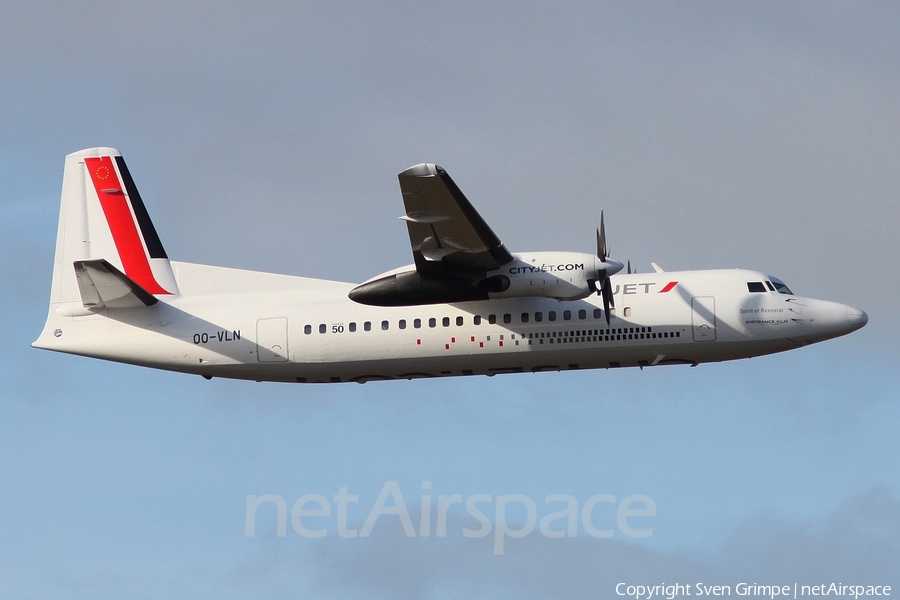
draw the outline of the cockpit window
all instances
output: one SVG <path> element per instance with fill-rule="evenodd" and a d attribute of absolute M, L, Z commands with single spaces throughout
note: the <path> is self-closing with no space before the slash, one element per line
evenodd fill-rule
<path fill-rule="evenodd" d="M 774 287 L 770 281 L 767 281 L 765 282 L 770 291 L 772 291 L 772 292 L 776 291 Z"/>
<path fill-rule="evenodd" d="M 794 295 L 792 291 L 783 282 L 776 278 L 770 277 L 771 281 L 774 285 L 775 289 L 778 293 L 789 295 Z"/>
<path fill-rule="evenodd" d="M 753 293 L 760 292 L 765 292 L 766 289 L 762 282 L 747 282 L 748 290 Z"/>

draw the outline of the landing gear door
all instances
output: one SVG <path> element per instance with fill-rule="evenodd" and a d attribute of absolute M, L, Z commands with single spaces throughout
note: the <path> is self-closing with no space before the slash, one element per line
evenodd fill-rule
<path fill-rule="evenodd" d="M 280 318 L 260 319 L 257 323 L 257 335 L 258 357 L 258 362 L 283 362 L 288 361 L 289 356 L 288 351 L 287 318 L 282 317 Z"/>
<path fill-rule="evenodd" d="M 692 318 L 693 340 L 696 342 L 710 342 L 716 340 L 715 298 L 710 296 L 692 298 Z"/>

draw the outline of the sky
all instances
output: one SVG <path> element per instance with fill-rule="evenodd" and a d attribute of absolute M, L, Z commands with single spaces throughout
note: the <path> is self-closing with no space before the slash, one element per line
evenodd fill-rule
<path fill-rule="evenodd" d="M 900 8 L 891 2 L 627 3 L 198 2 L 35 2 L 0 6 L 0 307 L 0 487 L 0 598 L 614 598 L 617 584 L 891 585 L 900 590 L 900 460 L 896 310 L 900 169 Z M 419 161 L 442 164 L 510 250 L 594 251 L 594 227 L 603 208 L 612 257 L 648 272 L 652 260 L 668 270 L 743 267 L 772 272 L 800 294 L 855 305 L 869 313 L 869 326 L 846 337 L 787 353 L 724 364 L 317 386 L 211 380 L 32 350 L 46 315 L 64 155 L 100 144 L 122 151 L 170 257 L 177 260 L 356 282 L 411 261 L 396 174 Z M 575 536 L 549 537 L 539 524 L 567 506 L 561 495 L 576 503 Z M 248 497 L 284 499 L 286 532 L 280 537 L 277 502 L 260 504 L 248 536 Z M 337 495 L 351 495 L 344 526 L 359 533 L 375 512 L 370 536 L 342 537 Z M 478 506 L 492 529 L 481 538 L 463 535 L 481 527 L 464 502 L 489 497 Z M 441 496 L 461 498 L 447 512 L 446 537 L 436 533 Z M 593 537 L 581 516 L 592 501 L 591 525 L 612 537 Z M 416 536 L 408 537 L 397 499 L 404 502 Z M 567 531 L 568 515 L 551 522 L 550 531 Z M 326 534 L 304 538 L 297 524 Z M 425 510 L 431 534 L 420 535 Z"/>

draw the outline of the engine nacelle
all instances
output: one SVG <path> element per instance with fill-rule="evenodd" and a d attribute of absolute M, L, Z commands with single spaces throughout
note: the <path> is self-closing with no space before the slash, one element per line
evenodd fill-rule
<path fill-rule="evenodd" d="M 592 254 L 569 252 L 537 252 L 514 254 L 515 261 L 488 273 L 478 286 L 488 292 L 490 298 L 535 297 L 546 297 L 561 300 L 575 300 L 587 297 L 594 292 L 590 282 L 596 278 L 598 258 Z"/>
<path fill-rule="evenodd" d="M 591 283 L 597 276 L 598 258 L 590 254 L 567 252 L 540 252 L 513 255 L 515 260 L 499 269 L 487 272 L 458 273 L 451 277 L 424 276 L 417 272 L 414 265 L 399 268 L 377 276 L 354 288 L 349 295 L 352 300 L 364 304 L 382 306 L 399 306 L 458 302 L 519 297 L 544 297 L 562 300 L 575 300 L 587 297 L 595 291 Z"/>

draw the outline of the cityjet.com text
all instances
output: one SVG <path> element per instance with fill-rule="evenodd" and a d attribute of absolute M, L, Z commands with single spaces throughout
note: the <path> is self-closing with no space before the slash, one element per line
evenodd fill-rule
<path fill-rule="evenodd" d="M 539 504 L 525 494 L 474 494 L 465 498 L 460 494 L 431 494 L 431 481 L 422 482 L 422 492 L 412 506 L 418 509 L 418 523 L 414 523 L 398 481 L 388 481 L 383 486 L 360 528 L 351 527 L 347 515 L 359 506 L 359 495 L 350 493 L 348 487 L 340 487 L 330 500 L 325 496 L 317 494 L 303 494 L 293 503 L 288 514 L 288 502 L 278 494 L 250 495 L 246 496 L 245 537 L 256 537 L 257 512 L 262 508 L 268 516 L 274 506 L 276 513 L 275 536 L 286 537 L 288 519 L 297 535 L 308 538 L 323 538 L 333 531 L 343 538 L 367 538 L 375 528 L 401 527 L 408 538 L 448 537 L 448 513 L 465 509 L 466 514 L 474 519 L 478 526 L 474 528 L 461 527 L 459 532 L 466 538 L 482 538 L 493 534 L 493 553 L 503 555 L 507 538 L 524 538 L 538 529 L 541 535 L 550 538 L 575 537 L 580 528 L 591 537 L 613 538 L 617 531 L 630 538 L 644 538 L 652 536 L 653 528 L 648 526 L 647 518 L 656 516 L 656 505 L 650 497 L 642 494 L 632 494 L 621 499 L 609 494 L 596 494 L 580 503 L 576 497 L 566 494 L 552 494 L 544 498 L 539 522 Z M 508 514 L 523 515 L 525 520 L 508 521 Z"/>

